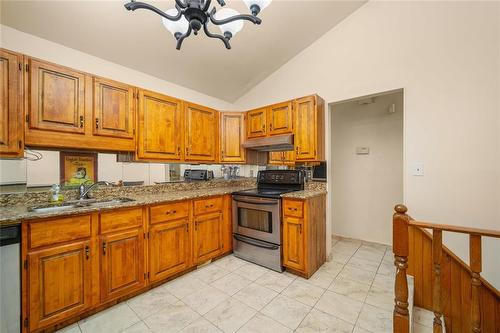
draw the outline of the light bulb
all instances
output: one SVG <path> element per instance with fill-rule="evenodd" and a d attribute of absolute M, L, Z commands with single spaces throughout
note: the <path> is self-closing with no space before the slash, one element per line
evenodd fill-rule
<path fill-rule="evenodd" d="M 220 29 L 224 36 L 228 37 L 228 33 L 230 34 L 229 37 L 230 38 L 234 36 L 243 28 L 244 22 L 241 20 L 237 20 L 219 26 Z M 214 14 L 216 20 L 222 20 L 240 14 L 236 10 L 228 8 L 223 8 L 218 11 Z"/>
<path fill-rule="evenodd" d="M 270 4 L 272 0 L 242 0 L 251 11 L 253 15 L 256 15 L 264 9 Z"/>
<path fill-rule="evenodd" d="M 177 38 L 176 34 L 184 34 L 188 31 L 189 25 L 189 23 L 183 15 L 179 20 L 175 21 L 172 21 L 163 17 L 162 18 L 162 22 L 166 29 L 168 30 Z M 167 14 L 171 16 L 175 16 L 178 14 L 178 10 L 174 8 L 167 10 L 166 13 Z"/>

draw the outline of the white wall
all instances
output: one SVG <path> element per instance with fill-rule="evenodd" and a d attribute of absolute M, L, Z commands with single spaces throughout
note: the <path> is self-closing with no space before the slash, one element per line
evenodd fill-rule
<path fill-rule="evenodd" d="M 331 139 L 331 157 L 333 174 L 332 207 L 332 229 L 334 234 L 357 239 L 361 239 L 388 244 L 392 243 L 391 222 L 393 206 L 403 201 L 403 93 L 401 92 L 375 97 L 371 104 L 360 104 L 356 101 L 337 104 L 332 106 L 331 122 L 332 126 Z M 357 154 L 356 150 L 359 146 L 369 148 L 369 154 Z M 395 113 L 388 113 L 390 105 L 395 105 Z M 366 233 L 366 224 L 370 225 L 370 234 Z"/>
<path fill-rule="evenodd" d="M 201 104 L 221 110 L 232 110 L 232 104 L 227 102 L 198 92 L 143 73 L 84 53 L 44 39 L 19 31 L 7 26 L 0 25 L 0 46 L 7 49 L 86 72 L 133 85 L 142 88 L 148 89 L 182 99 Z"/>
<path fill-rule="evenodd" d="M 246 109 L 312 93 L 318 93 L 329 103 L 401 88 L 405 88 L 405 176 L 405 202 L 409 208 L 409 213 L 416 218 L 435 222 L 500 230 L 500 82 L 500 2 L 370 1 L 246 94 L 236 102 L 236 109 Z M 483 244 L 484 276 L 500 289 L 500 269 L 497 256 L 500 251 L 500 242 L 485 240 Z M 445 243 L 464 259 L 468 258 L 468 243 L 465 238 L 445 236 Z M 410 166 L 417 162 L 425 163 L 425 175 L 421 177 L 410 176 Z M 366 221 L 366 239 L 372 230 Z"/>

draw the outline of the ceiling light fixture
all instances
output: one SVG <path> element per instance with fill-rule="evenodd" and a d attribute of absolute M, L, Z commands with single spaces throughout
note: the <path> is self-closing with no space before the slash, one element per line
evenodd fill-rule
<path fill-rule="evenodd" d="M 232 38 L 243 28 L 243 21 L 246 20 L 256 24 L 261 24 L 261 19 L 256 16 L 273 1 L 271 0 L 242 0 L 250 10 L 252 14 L 240 14 L 236 10 L 228 8 L 222 8 L 218 12 L 214 6 L 210 11 L 211 0 L 175 0 L 175 7 L 164 12 L 154 6 L 133 0 L 125 5 L 126 10 L 146 9 L 153 11 L 162 17 L 162 22 L 166 29 L 170 31 L 177 40 L 177 44 L 176 48 L 180 50 L 183 40 L 193 32 L 196 36 L 202 28 L 208 37 L 213 38 L 220 39 L 228 50 L 232 47 L 228 41 Z M 214 34 L 208 30 L 208 23 L 210 22 L 219 27 L 223 35 Z M 221 7 L 225 6 L 225 0 L 216 0 Z"/>

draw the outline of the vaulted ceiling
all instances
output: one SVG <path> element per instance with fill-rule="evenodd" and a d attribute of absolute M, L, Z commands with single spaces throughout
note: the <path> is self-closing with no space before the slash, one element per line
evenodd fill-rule
<path fill-rule="evenodd" d="M 180 51 L 175 50 L 175 39 L 163 26 L 159 16 L 149 11 L 141 10 L 130 12 L 123 7 L 124 1 L 11 1 L 1 0 L 1 23 L 16 29 L 154 76 L 230 102 L 234 101 L 332 28 L 365 3 L 366 1 L 345 1 L 329 0 L 313 1 L 275 0 L 259 16 L 264 21 L 259 27 L 245 21 L 245 28 L 231 40 L 232 50 L 226 50 L 220 40 L 206 38 L 203 33 L 186 39 Z M 242 13 L 249 13 L 242 1 L 226 1 L 227 6 L 235 9 Z M 173 1 L 145 1 L 163 10 L 173 7 Z M 211 26 L 211 31 L 219 33 L 218 27 Z"/>

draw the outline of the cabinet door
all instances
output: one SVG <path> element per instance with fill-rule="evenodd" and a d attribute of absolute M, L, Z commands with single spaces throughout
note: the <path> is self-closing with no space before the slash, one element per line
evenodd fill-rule
<path fill-rule="evenodd" d="M 304 241 L 305 243 L 303 220 L 295 218 L 285 216 L 283 226 L 284 226 L 283 233 L 283 252 L 284 266 L 294 269 L 302 271 L 305 269 L 305 264 Z"/>
<path fill-rule="evenodd" d="M 317 156 L 317 140 L 318 136 L 317 127 L 317 118 L 316 105 L 314 96 L 310 96 L 299 99 L 295 101 L 296 122 L 294 143 L 295 147 L 295 160 L 299 161 L 304 160 L 315 160 Z"/>
<path fill-rule="evenodd" d="M 195 262 L 198 263 L 208 260 L 220 254 L 223 247 L 222 240 L 222 214 L 219 212 L 215 213 L 203 215 L 196 217 L 194 221 L 195 225 L 194 242 L 194 254 Z"/>
<path fill-rule="evenodd" d="M 30 129 L 37 129 L 50 131 L 75 133 L 84 134 L 85 130 L 85 74 L 71 69 L 37 60 L 29 58 L 28 62 L 27 89 L 28 106 L 26 111 L 29 117 L 28 125 Z"/>
<path fill-rule="evenodd" d="M 247 117 L 247 138 L 253 138 L 266 136 L 267 132 L 267 108 L 255 109 L 257 110 L 248 111 L 246 115 Z"/>
<path fill-rule="evenodd" d="M 293 127 L 292 102 L 286 102 L 269 106 L 267 113 L 267 118 L 269 129 L 269 135 L 277 135 L 281 134 L 292 133 Z"/>
<path fill-rule="evenodd" d="M 101 301 L 104 301 L 125 295 L 145 285 L 144 256 L 144 234 L 142 228 L 139 228 L 131 230 L 113 233 L 101 236 L 100 248 L 101 254 Z"/>
<path fill-rule="evenodd" d="M 244 113 L 233 113 L 225 112 L 220 114 L 221 119 L 220 124 L 220 143 L 221 149 L 220 162 L 229 162 L 233 163 L 238 162 L 245 162 L 245 150 L 242 146 L 245 136 Z"/>
<path fill-rule="evenodd" d="M 156 159 L 178 161 L 182 159 L 182 114 L 181 101 L 170 97 L 152 92 L 141 90 L 139 93 L 138 128 L 138 138 L 137 157 L 140 159 Z"/>
<path fill-rule="evenodd" d="M 0 157 L 20 157 L 23 153 L 23 101 L 22 88 L 23 84 L 22 77 L 22 55 L 10 52 L 0 49 L 0 78 L 1 82 L 0 89 Z"/>
<path fill-rule="evenodd" d="M 151 281 L 158 281 L 169 277 L 190 267 L 191 249 L 191 242 L 189 221 L 188 217 L 183 219 L 159 224 L 152 225 L 149 230 L 149 247 L 150 277 Z"/>
<path fill-rule="evenodd" d="M 293 151 L 284 151 L 283 154 L 283 163 L 287 165 L 294 165 L 295 163 L 295 152 Z"/>
<path fill-rule="evenodd" d="M 93 133 L 95 135 L 133 139 L 134 123 L 134 112 L 135 108 L 134 97 L 134 88 L 125 84 L 101 78 L 94 77 L 93 122 L 94 120 Z"/>
<path fill-rule="evenodd" d="M 269 152 L 269 159 L 268 164 L 282 165 L 283 163 L 284 156 L 284 152 L 280 151 L 276 151 L 274 152 Z"/>
<path fill-rule="evenodd" d="M 215 154 L 217 139 L 217 111 L 198 105 L 186 103 L 185 108 L 186 123 L 185 130 L 185 161 L 215 161 Z"/>
<path fill-rule="evenodd" d="M 29 265 L 28 270 L 29 331 L 51 325 L 62 320 L 71 318 L 86 310 L 90 307 L 92 298 L 91 289 L 91 265 L 90 242 L 86 241 L 76 242 L 29 253 L 27 257 Z"/>

